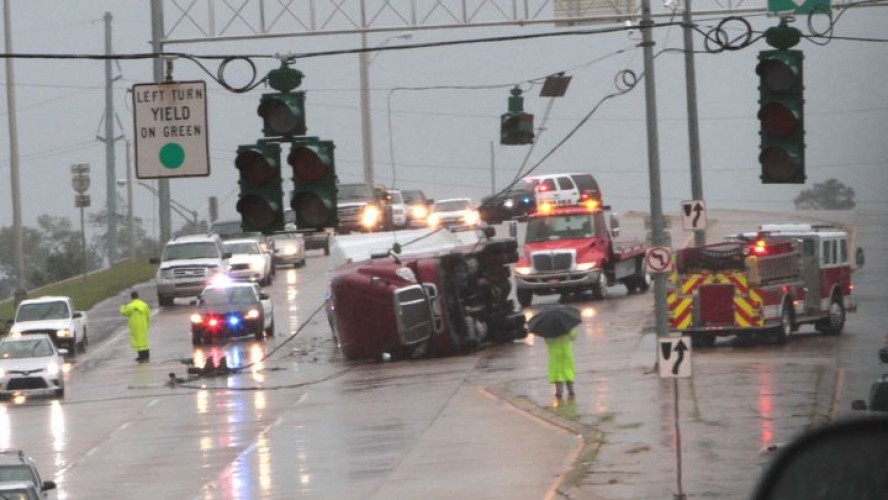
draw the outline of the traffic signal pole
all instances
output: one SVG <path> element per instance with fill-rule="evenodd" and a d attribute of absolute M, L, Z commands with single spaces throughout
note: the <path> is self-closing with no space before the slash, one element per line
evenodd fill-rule
<path fill-rule="evenodd" d="M 693 0 L 684 0 L 683 25 L 684 51 L 686 82 L 690 168 L 692 199 L 697 200 L 703 200 L 702 172 L 700 151 L 695 66 L 691 5 Z M 694 230 L 695 246 L 702 246 L 706 244 L 705 229 Z"/>
<path fill-rule="evenodd" d="M 171 211 L 169 179 L 161 177 L 158 181 L 158 198 L 160 237 L 160 245 L 166 243 L 171 237 Z M 163 49 L 164 26 L 162 0 L 151 0 L 152 34 L 151 46 L 154 53 L 161 53 Z M 164 83 L 164 61 L 156 56 L 153 60 L 153 78 L 156 83 Z"/>

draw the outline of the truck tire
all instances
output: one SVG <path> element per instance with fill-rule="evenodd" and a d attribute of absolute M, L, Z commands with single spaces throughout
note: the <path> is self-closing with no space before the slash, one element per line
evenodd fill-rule
<path fill-rule="evenodd" d="M 600 300 L 604 300 L 607 296 L 607 277 L 605 273 L 601 272 L 598 279 L 596 283 L 592 285 L 592 293 L 594 299 Z"/>
<path fill-rule="evenodd" d="M 88 334 L 87 329 L 84 329 L 82 336 L 82 338 L 79 343 L 76 344 L 76 349 L 81 353 L 85 353 L 88 342 Z"/>
<path fill-rule="evenodd" d="M 265 336 L 270 337 L 274 336 L 275 332 L 275 323 L 273 319 L 269 326 L 265 331 Z"/>
<path fill-rule="evenodd" d="M 787 342 L 789 336 L 795 329 L 793 313 L 792 309 L 787 301 L 784 301 L 781 310 L 781 320 L 779 325 L 774 330 L 774 338 L 778 343 L 783 344 Z"/>
<path fill-rule="evenodd" d="M 714 346 L 717 337 L 713 334 L 691 333 L 691 342 L 692 348 L 709 348 Z"/>
<path fill-rule="evenodd" d="M 845 322 L 845 312 L 842 296 L 834 293 L 830 303 L 828 317 L 820 320 L 815 324 L 817 330 L 825 335 L 829 335 L 836 336 L 841 334 L 843 330 Z"/>
<path fill-rule="evenodd" d="M 164 295 L 158 294 L 158 301 L 160 306 L 171 306 L 173 303 L 173 299 L 172 297 L 168 297 Z"/>
<path fill-rule="evenodd" d="M 643 272 L 642 276 L 638 277 L 638 287 L 641 292 L 645 292 L 649 290 L 651 285 L 651 277 L 649 273 Z"/>
<path fill-rule="evenodd" d="M 324 244 L 323 251 L 324 249 L 324 254 L 325 256 L 329 256 L 330 254 L 329 237 L 326 242 Z"/>
<path fill-rule="evenodd" d="M 517 289 L 516 292 L 517 299 L 519 303 L 522 307 L 528 307 L 531 305 L 533 298 L 533 293 L 531 290 Z"/>

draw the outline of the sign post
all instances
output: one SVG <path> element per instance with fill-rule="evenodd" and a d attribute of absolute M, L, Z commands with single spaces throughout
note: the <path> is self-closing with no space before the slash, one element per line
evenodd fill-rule
<path fill-rule="evenodd" d="M 657 361 L 660 378 L 673 378 L 674 421 L 676 440 L 677 482 L 678 493 L 674 498 L 683 500 L 686 498 L 682 485 L 682 465 L 679 399 L 678 378 L 688 378 L 692 376 L 691 357 L 691 343 L 681 336 L 658 338 Z"/>
<path fill-rule="evenodd" d="M 132 87 L 133 96 L 136 178 L 143 179 L 206 176 L 210 174 L 209 164 L 206 93 L 206 83 L 201 81 L 137 84 Z"/>

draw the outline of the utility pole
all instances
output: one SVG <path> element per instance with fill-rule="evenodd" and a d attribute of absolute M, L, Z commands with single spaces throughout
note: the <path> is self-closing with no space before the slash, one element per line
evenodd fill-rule
<path fill-rule="evenodd" d="M 105 135 L 103 139 L 105 143 L 106 163 L 106 207 L 108 219 L 107 229 L 108 233 L 107 249 L 109 265 L 113 265 L 117 260 L 118 255 L 117 250 L 117 221 L 115 143 L 113 127 L 114 119 L 113 109 L 112 68 L 112 62 L 110 58 L 106 58 L 105 63 Z M 109 57 L 112 53 L 112 47 L 111 26 L 112 16 L 110 12 L 106 12 L 103 17 L 105 25 L 105 52 Z"/>
<path fill-rule="evenodd" d="M 360 89 L 361 123 L 363 154 L 364 182 L 370 184 L 374 184 L 374 172 L 372 142 L 372 123 L 370 113 L 369 68 L 369 57 L 366 51 L 359 52 L 359 73 Z M 364 0 L 360 0 L 361 26 L 367 27 L 365 3 Z M 367 38 L 366 31 L 361 31 L 361 44 L 363 49 L 367 49 Z"/>
<path fill-rule="evenodd" d="M 161 177 L 158 181 L 158 197 L 160 236 L 160 245 L 165 244 L 171 237 L 170 191 L 169 184 L 169 179 Z M 151 0 L 152 32 L 152 51 L 156 54 L 162 53 L 163 49 L 162 39 L 164 35 L 164 29 L 162 0 Z M 164 61 L 157 57 L 153 60 L 153 75 L 155 83 L 162 83 L 164 80 Z"/>
<path fill-rule="evenodd" d="M 15 98 L 15 83 L 12 58 L 6 58 L 5 63 L 7 82 L 6 87 L 10 146 L 10 175 L 12 206 L 14 246 L 14 257 L 16 272 L 16 288 L 14 292 L 14 301 L 16 306 L 27 297 L 25 278 L 22 214 L 19 172 L 19 162 L 17 138 L 17 128 Z M 10 7 L 9 0 L 4 0 L 4 30 L 5 52 L 9 54 L 13 53 L 11 34 Z"/>
<path fill-rule="evenodd" d="M 703 200 L 702 172 L 699 137 L 696 79 L 695 74 L 695 61 L 692 24 L 691 0 L 684 0 L 683 25 L 687 104 L 690 163 L 692 198 L 696 200 Z M 695 246 L 701 246 L 706 244 L 705 229 L 694 230 Z"/>
<path fill-rule="evenodd" d="M 653 58 L 652 19 L 650 7 L 650 0 L 642 0 L 642 18 L 640 25 L 642 36 L 646 109 L 647 141 L 648 149 L 652 242 L 653 247 L 666 245 L 662 207 L 661 182 L 660 174 L 656 93 L 654 62 Z M 656 328 L 657 336 L 662 337 L 668 335 L 668 331 L 666 303 L 666 282 L 667 274 L 657 272 L 654 276 L 654 291 Z"/>
<path fill-rule="evenodd" d="M 132 263 L 135 259 L 134 222 L 133 207 L 133 181 L 131 161 L 131 141 L 126 139 L 126 169 L 127 191 L 127 210 L 128 232 L 128 241 L 129 259 Z"/>
<path fill-rule="evenodd" d="M 496 178 L 495 171 L 496 167 L 495 158 L 494 142 L 490 140 L 490 150 L 491 172 L 491 194 L 496 193 Z"/>

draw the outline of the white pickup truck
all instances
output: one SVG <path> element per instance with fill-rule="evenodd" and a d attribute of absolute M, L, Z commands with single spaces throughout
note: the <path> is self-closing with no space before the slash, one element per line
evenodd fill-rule
<path fill-rule="evenodd" d="M 10 335 L 24 335 L 38 333 L 46 333 L 51 337 L 58 348 L 68 350 L 69 355 L 74 356 L 79 352 L 85 352 L 88 341 L 88 318 L 86 312 L 75 310 L 71 298 L 64 296 L 44 296 L 38 298 L 25 300 L 20 303 L 17 309 L 14 321 L 10 329 Z"/>

